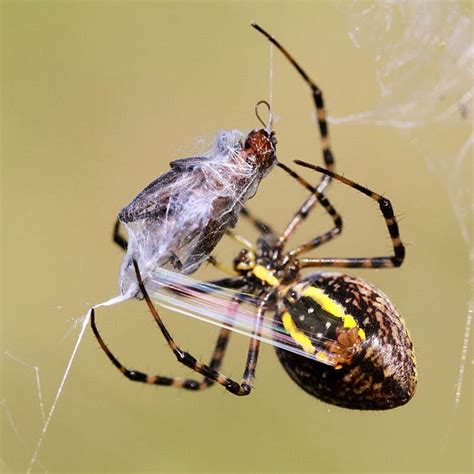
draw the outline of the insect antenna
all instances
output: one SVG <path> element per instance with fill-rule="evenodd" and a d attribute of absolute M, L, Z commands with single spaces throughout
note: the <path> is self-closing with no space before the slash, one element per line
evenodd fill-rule
<path fill-rule="evenodd" d="M 256 104 L 255 108 L 255 112 L 256 116 L 259 121 L 268 132 L 271 132 L 273 129 L 273 115 L 271 107 L 269 103 L 265 100 L 261 100 Z M 260 105 L 264 105 L 267 107 L 269 115 L 268 124 L 266 124 L 260 115 L 259 111 L 259 107 Z"/>

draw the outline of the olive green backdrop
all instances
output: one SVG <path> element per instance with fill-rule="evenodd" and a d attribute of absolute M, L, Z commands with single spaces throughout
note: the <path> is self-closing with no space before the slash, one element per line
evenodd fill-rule
<path fill-rule="evenodd" d="M 111 228 L 118 210 L 167 167 L 169 161 L 198 153 L 218 129 L 258 127 L 253 105 L 269 95 L 269 44 L 248 26 L 253 19 L 279 37 L 323 89 L 331 116 L 342 116 L 372 107 L 379 98 L 373 53 L 354 46 L 349 38 L 343 4 L 310 3 L 86 2 L 2 2 L 2 296 L 0 417 L 2 427 L 0 472 L 25 472 L 43 425 L 34 370 L 19 361 L 38 367 L 45 411 L 49 410 L 78 332 L 73 321 L 92 305 L 117 294 L 121 251 L 111 243 Z M 332 141 L 339 171 L 389 197 L 400 219 L 401 235 L 407 246 L 407 262 L 401 269 L 354 272 L 386 291 L 405 318 L 415 343 L 419 366 L 419 387 L 415 397 L 407 406 L 389 412 L 369 413 L 349 411 L 325 405 L 301 391 L 286 375 L 269 345 L 262 348 L 254 392 L 244 399 L 235 398 L 218 387 L 202 394 L 130 383 L 120 375 L 103 354 L 88 328 L 41 448 L 35 470 L 54 472 L 345 472 L 468 471 L 472 461 L 472 358 L 469 352 L 459 407 L 454 405 L 469 296 L 468 248 L 447 193 L 455 186 L 469 193 L 471 174 L 470 166 L 448 187 L 434 162 L 416 146 L 416 131 L 407 135 L 394 128 L 350 124 L 331 127 Z M 133 302 L 98 311 L 98 322 L 105 340 L 128 366 L 164 375 L 190 375 L 172 357 L 143 303 Z M 309 91 L 288 64 L 275 51 L 273 100 L 279 159 L 288 164 L 295 158 L 320 163 L 319 143 Z M 376 204 L 335 182 L 329 194 L 346 223 L 343 236 L 319 250 L 321 256 L 370 256 L 390 253 L 390 243 Z M 306 193 L 277 169 L 263 183 L 249 207 L 281 230 Z M 206 361 L 217 329 L 163 310 L 164 317 L 178 343 Z M 235 335 L 223 370 L 239 379 L 245 362 L 247 339 Z M 466 138 L 466 127 L 424 129 L 423 141 L 440 140 L 455 147 Z M 291 243 L 301 242 L 329 227 L 330 221 L 319 208 Z M 228 263 L 239 248 L 224 238 L 216 255 Z M 239 230 L 253 240 L 255 232 L 243 222 Z M 200 277 L 218 276 L 213 269 L 204 269 Z M 304 177 L 315 179 L 309 170 L 303 170 Z"/>

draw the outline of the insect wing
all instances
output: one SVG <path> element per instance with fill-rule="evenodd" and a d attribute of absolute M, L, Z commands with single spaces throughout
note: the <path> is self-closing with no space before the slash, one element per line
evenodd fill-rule
<path fill-rule="evenodd" d="M 181 159 L 175 160 L 170 162 L 170 168 L 175 171 L 180 172 L 194 169 L 194 168 L 208 164 L 212 164 L 212 158 L 205 156 L 201 156 L 197 157 L 192 157 Z"/>
<path fill-rule="evenodd" d="M 126 224 L 147 218 L 162 219 L 172 211 L 173 213 L 177 211 L 171 206 L 172 202 L 170 202 L 180 189 L 187 189 L 198 186 L 205 178 L 199 170 L 193 171 L 195 164 L 190 164 L 189 168 L 183 168 L 184 162 L 191 160 L 195 161 L 195 158 L 177 160 L 183 163 L 178 167 L 174 167 L 169 171 L 161 175 L 146 187 L 134 198 L 132 202 L 121 210 L 119 214 L 119 218 L 122 223 Z M 185 169 L 188 173 L 182 173 Z"/>

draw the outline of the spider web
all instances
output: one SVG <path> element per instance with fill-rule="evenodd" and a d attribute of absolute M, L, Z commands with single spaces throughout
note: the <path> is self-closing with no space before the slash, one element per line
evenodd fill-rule
<path fill-rule="evenodd" d="M 474 44 L 472 40 L 472 19 L 463 12 L 463 4 L 452 2 L 398 2 L 384 1 L 371 4 L 356 1 L 340 10 L 346 17 L 349 37 L 356 48 L 362 48 L 366 54 L 371 54 L 375 65 L 375 77 L 379 90 L 377 102 L 366 110 L 354 112 L 345 116 L 329 118 L 332 124 L 357 123 L 371 126 L 396 128 L 424 159 L 429 172 L 435 174 L 444 186 L 463 239 L 470 252 L 470 272 L 471 288 L 474 275 L 472 265 L 474 255 L 471 230 L 471 218 L 473 209 L 472 190 L 472 162 L 474 139 L 472 120 L 474 100 Z M 457 408 L 461 398 L 471 332 L 473 305 L 472 298 L 467 304 L 464 334 L 462 338 L 459 371 L 454 397 Z M 453 139 L 446 141 L 446 129 Z"/>
<path fill-rule="evenodd" d="M 329 117 L 333 125 L 352 123 L 397 129 L 420 152 L 429 171 L 438 177 L 443 184 L 459 226 L 459 230 L 467 247 L 472 249 L 472 238 L 469 219 L 472 211 L 471 178 L 471 161 L 474 136 L 471 126 L 473 106 L 473 69 L 474 47 L 472 43 L 472 22 L 460 5 L 449 2 L 430 3 L 385 1 L 372 4 L 361 2 L 346 3 L 340 10 L 347 23 L 347 33 L 356 48 L 362 49 L 373 58 L 378 89 L 378 99 L 365 110 L 354 111 L 347 115 Z M 52 405 L 46 407 L 42 397 L 40 372 L 38 367 L 4 350 L 2 356 L 30 372 L 34 385 L 42 427 L 30 458 L 28 473 L 33 469 L 47 470 L 40 462 L 41 447 L 81 340 L 88 322 L 87 316 L 79 320 L 81 328 Z M 459 403 L 467 358 L 473 307 L 468 304 L 464 336 L 461 341 L 461 351 L 459 375 L 454 395 L 455 404 Z M 15 413 L 10 412 L 8 400 L 2 398 L 0 402 L 5 422 L 27 452 L 32 448 L 24 440 L 15 421 Z M 442 135 L 432 136 L 433 127 L 451 130 L 457 139 L 444 142 Z M 0 459 L 0 467 L 7 469 L 4 459 Z"/>
<path fill-rule="evenodd" d="M 375 78 L 379 89 L 378 100 L 366 110 L 354 112 L 345 116 L 330 118 L 333 124 L 355 123 L 383 127 L 398 128 L 420 152 L 425 159 L 428 169 L 440 177 L 446 189 L 462 235 L 467 245 L 472 246 L 469 222 L 472 209 L 470 171 L 474 136 L 472 128 L 472 117 L 474 101 L 473 71 L 474 65 L 474 45 L 472 41 L 472 21 L 462 10 L 462 6 L 452 2 L 396 2 L 387 1 L 370 4 L 355 2 L 341 10 L 346 17 L 349 37 L 356 48 L 360 48 L 372 56 L 375 66 Z M 457 139 L 446 143 L 443 134 L 432 135 L 433 126 L 456 134 Z M 425 135 L 430 132 L 429 140 Z"/>

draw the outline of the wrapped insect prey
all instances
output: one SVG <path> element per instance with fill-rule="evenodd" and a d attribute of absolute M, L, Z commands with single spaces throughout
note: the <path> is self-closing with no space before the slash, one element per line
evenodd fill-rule
<path fill-rule="evenodd" d="M 128 246 L 125 240 L 119 237 L 127 249 L 120 272 L 120 289 L 122 294 L 139 293 L 133 261 L 137 263 L 144 281 L 147 277 L 147 273 L 160 267 L 186 274 L 193 273 L 207 259 L 228 228 L 234 227 L 245 201 L 254 196 L 261 180 L 270 170 L 276 162 L 274 132 L 266 128 L 253 130 L 247 135 L 235 130 L 218 132 L 212 149 L 206 155 L 177 160 L 170 163 L 171 169 L 157 178 L 135 197 L 132 202 L 121 210 L 118 217 L 119 221 L 126 226 L 128 233 Z"/>

